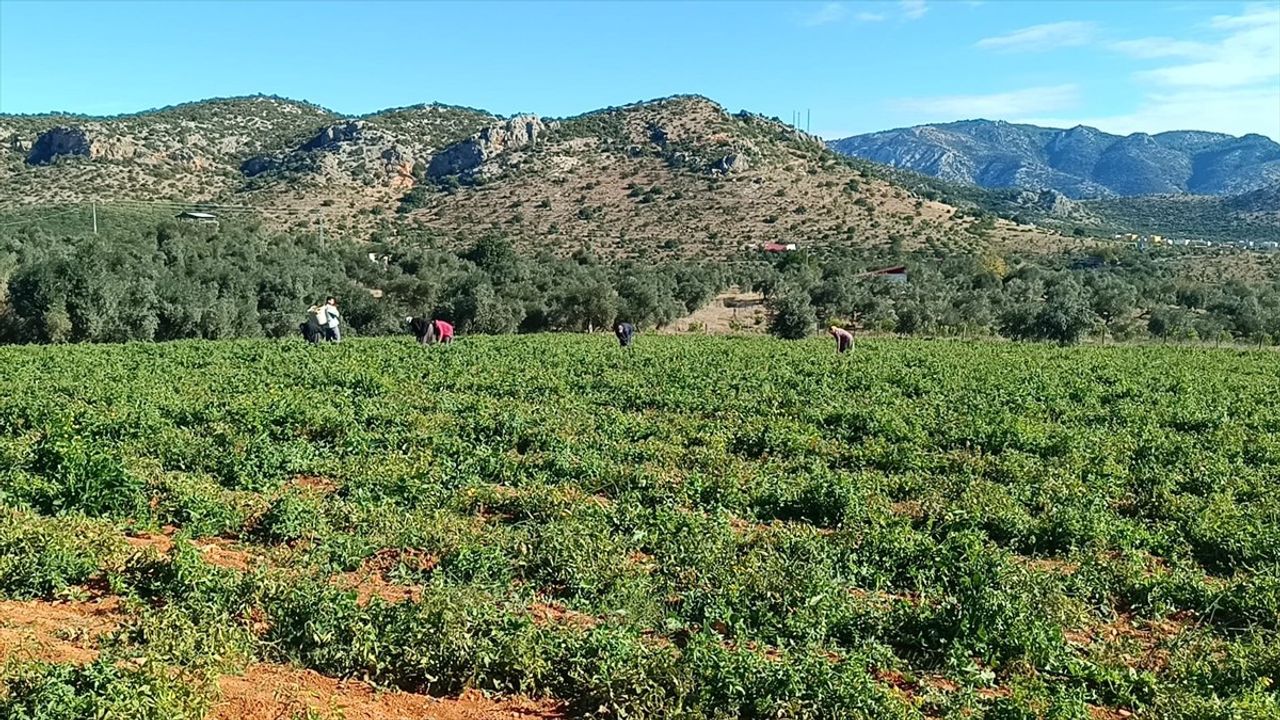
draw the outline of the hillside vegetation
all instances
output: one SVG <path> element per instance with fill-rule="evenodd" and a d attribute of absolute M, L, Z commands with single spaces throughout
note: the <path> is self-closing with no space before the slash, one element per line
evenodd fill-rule
<path fill-rule="evenodd" d="M 1034 223 L 1066 233 L 1080 232 L 1105 237 L 1123 233 L 1156 234 L 1172 238 L 1227 243 L 1280 241 L 1280 183 L 1232 196 L 1178 195 L 1152 195 L 1083 200 L 1071 200 L 1054 190 L 1035 192 L 1018 188 L 986 188 L 970 184 L 949 181 L 910 171 L 896 169 L 884 171 L 893 182 L 924 198 L 938 201 L 970 212 L 980 211 L 1021 223 Z"/>
<path fill-rule="evenodd" d="M 328 234 L 361 241 L 424 230 L 464 246 L 481 235 L 501 233 L 523 248 L 546 248 L 564 256 L 587 244 L 605 255 L 635 257 L 655 254 L 694 257 L 724 257 L 763 242 L 835 243 L 862 247 L 890 243 L 943 248 L 1057 246 L 1058 237 L 1002 221 L 975 231 L 972 218 L 903 190 L 870 164 L 850 161 L 825 148 L 821 141 L 767 118 L 746 113 L 731 114 L 704 97 L 679 96 L 557 120 L 526 116 L 504 119 L 473 109 L 428 104 L 349 119 L 310 105 L 268 96 L 208 101 L 113 118 L 59 116 L 0 116 L 0 207 L 61 208 L 67 203 L 165 202 L 235 212 L 253 209 L 270 227 L 297 232 L 325 227 Z"/>
<path fill-rule="evenodd" d="M 939 717 L 1194 720 L 1280 717 L 1271 682 L 1280 659 L 1280 506 L 1272 484 L 1280 468 L 1280 380 L 1272 353 L 939 342 L 864 342 L 852 356 L 836 356 L 824 342 L 643 337 L 629 354 L 600 337 L 530 336 L 421 348 L 408 341 L 358 341 L 335 347 L 259 342 L 0 349 L 0 550 L 0 716 L 18 718 L 127 717 L 131 720 L 272 717 L 405 717 L 407 712 L 344 714 L 341 705 L 278 704 L 306 668 L 310 687 L 346 686 L 448 720 L 508 714 L 449 714 L 453 705 L 395 692 L 374 695 L 365 684 L 448 697 L 469 689 L 534 696 L 537 718 L 908 720 Z M 244 695 L 254 682 L 269 689 L 252 705 Z M 44 632 L 31 618 L 61 617 Z"/>

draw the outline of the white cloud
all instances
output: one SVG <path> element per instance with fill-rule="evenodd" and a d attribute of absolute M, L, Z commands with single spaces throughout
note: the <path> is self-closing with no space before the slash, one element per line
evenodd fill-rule
<path fill-rule="evenodd" d="M 1160 43 L 1165 38 L 1146 38 L 1121 44 L 1121 51 L 1136 52 L 1148 59 L 1165 57 L 1182 59 L 1186 62 L 1139 72 L 1134 78 L 1141 83 L 1169 87 L 1192 88 L 1221 88 L 1254 86 L 1280 80 L 1280 7 L 1251 6 L 1240 16 L 1217 16 L 1210 23 L 1210 28 L 1227 34 L 1215 43 L 1174 41 L 1162 47 Z"/>
<path fill-rule="evenodd" d="M 1073 117 L 1015 116 L 1015 121 L 1055 127 L 1068 127 L 1080 124 L 1095 127 L 1107 132 L 1124 135 L 1136 132 L 1154 133 L 1172 130 L 1207 130 L 1239 135 L 1256 132 L 1280 141 L 1280 88 L 1249 88 L 1243 89 L 1180 91 L 1150 94 L 1144 97 L 1142 105 L 1134 112 L 1107 116 Z"/>
<path fill-rule="evenodd" d="M 1097 27 L 1092 22 L 1064 21 L 1026 27 L 1004 35 L 985 38 L 978 41 L 975 47 L 1004 52 L 1021 52 L 1040 51 L 1063 47 L 1081 46 L 1091 42 Z"/>
<path fill-rule="evenodd" d="M 1034 87 L 994 94 L 960 95 L 898 99 L 889 103 L 894 109 L 918 115 L 924 121 L 938 121 L 981 118 L 998 119 L 1057 111 L 1070 108 L 1078 103 L 1080 94 L 1078 85 L 1073 84 Z"/>
<path fill-rule="evenodd" d="M 927 13 L 928 9 L 926 0 L 900 0 L 900 7 L 903 15 L 906 19 L 913 20 L 919 19 Z"/>
<path fill-rule="evenodd" d="M 830 24 L 839 22 L 845 19 L 848 14 L 848 10 L 841 2 L 827 2 L 813 12 L 806 16 L 802 20 L 802 24 L 806 26 L 812 27 Z"/>
<path fill-rule="evenodd" d="M 1183 41 L 1165 37 L 1149 37 L 1141 39 L 1117 42 L 1110 45 L 1112 50 L 1140 59 L 1155 59 L 1171 57 L 1200 57 L 1211 55 L 1213 51 L 1213 46 L 1205 43 L 1192 41 Z"/>
<path fill-rule="evenodd" d="M 1245 12 L 1239 16 L 1221 15 L 1211 18 L 1210 27 L 1227 30 L 1241 28 L 1251 28 L 1261 26 L 1274 26 L 1280 22 L 1280 9 L 1272 3 L 1251 3 L 1246 8 Z"/>
<path fill-rule="evenodd" d="M 1051 122 L 1060 125 L 1088 124 L 1115 133 L 1152 132 L 1179 129 L 1209 130 L 1234 134 L 1258 133 L 1280 140 L 1280 8 L 1273 4 L 1248 5 L 1237 15 L 1218 15 L 1199 29 L 1199 39 L 1189 40 L 1166 37 L 1146 37 L 1110 44 L 1111 50 L 1139 60 L 1161 61 L 1157 66 L 1139 70 L 1131 74 L 1139 100 L 1135 111 L 1092 117 L 1058 118 L 1033 118 L 1028 114 L 1018 118 L 1030 122 Z"/>

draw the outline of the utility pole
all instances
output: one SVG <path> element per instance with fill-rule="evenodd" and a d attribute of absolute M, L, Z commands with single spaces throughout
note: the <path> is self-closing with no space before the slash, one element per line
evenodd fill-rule
<path fill-rule="evenodd" d="M 810 127 L 811 113 L 811 109 L 806 109 L 806 132 L 807 134 L 811 132 Z"/>
<path fill-rule="evenodd" d="M 93 230 L 94 235 L 98 234 L 97 220 L 96 211 L 96 201 L 91 203 L 92 214 Z"/>

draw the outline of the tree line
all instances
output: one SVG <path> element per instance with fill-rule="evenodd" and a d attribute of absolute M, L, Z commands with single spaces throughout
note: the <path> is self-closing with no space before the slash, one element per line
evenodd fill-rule
<path fill-rule="evenodd" d="M 168 220 L 102 235 L 51 235 L 32 228 L 0 238 L 0 340 L 7 342 L 108 342 L 279 337 L 297 334 L 307 307 L 329 295 L 338 297 L 347 329 L 361 336 L 403 333 L 407 315 L 447 318 L 466 334 L 600 329 L 622 318 L 644 326 L 664 325 L 706 304 L 726 282 L 721 270 L 700 264 L 604 262 L 585 248 L 566 258 L 545 254 L 521 255 L 502 237 L 488 237 L 459 252 L 427 239 L 361 245 L 307 235 L 285 237 L 267 231 L 256 223 L 192 224 Z"/>
<path fill-rule="evenodd" d="M 348 331 L 361 336 L 403 333 L 406 316 L 433 316 L 451 321 L 463 333 L 585 331 L 628 320 L 643 328 L 667 325 L 703 306 L 725 287 L 751 288 L 766 296 L 768 331 L 781 338 L 804 338 L 833 323 L 881 333 L 1005 338 L 1073 343 L 1089 338 L 1272 342 L 1280 335 L 1280 277 L 1273 259 L 1256 279 L 1197 280 L 1191 271 L 1202 259 L 1170 250 L 1156 253 L 1110 247 L 1059 255 L 980 252 L 961 254 L 881 248 L 822 248 L 776 255 L 749 253 L 731 263 L 604 260 L 584 246 L 565 258 L 548 252 L 520 253 L 503 237 L 491 235 L 461 250 L 427 234 L 382 238 L 363 245 L 304 234 L 281 235 L 253 221 L 202 225 L 152 217 L 114 224 L 101 235 L 50 231 L 27 225 L 0 235 L 0 342 L 104 342 L 281 337 L 296 334 L 307 307 L 331 295 L 338 297 Z M 899 263 L 908 266 L 908 282 L 895 283 L 867 271 Z"/>
<path fill-rule="evenodd" d="M 770 333 L 787 338 L 803 337 L 831 322 L 864 330 L 912 335 L 997 336 L 1013 339 L 1075 343 L 1088 338 L 1110 340 L 1156 339 L 1274 343 L 1280 336 L 1280 287 L 1275 260 L 1264 262 L 1265 276 L 1257 279 L 1227 278 L 1213 281 L 1197 280 L 1193 271 L 1204 259 L 1188 253 L 1153 253 L 1118 247 L 1104 247 L 1084 252 L 1050 255 L 1002 255 L 985 253 L 945 256 L 831 249 L 785 255 L 762 265 L 749 282 L 768 299 Z M 906 262 L 909 282 L 897 283 L 867 273 L 868 268 Z"/>

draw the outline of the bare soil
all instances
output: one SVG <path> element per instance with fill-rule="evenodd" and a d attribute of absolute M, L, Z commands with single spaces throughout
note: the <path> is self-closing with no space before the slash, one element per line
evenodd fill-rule
<path fill-rule="evenodd" d="M 18 601 L 0 601 L 0 662 L 32 660 L 81 664 L 91 662 L 98 656 L 97 643 L 99 638 L 117 628 L 122 620 L 119 598 L 106 597 L 82 602 Z"/>
<path fill-rule="evenodd" d="M 243 571 L 247 570 L 256 563 L 265 561 L 232 541 L 221 538 L 203 538 L 194 542 L 196 549 L 200 551 L 204 560 L 215 566 Z M 161 533 L 141 532 L 125 537 L 125 541 L 136 550 L 154 549 L 160 556 L 169 554 L 173 546 L 172 534 L 176 531 L 172 528 L 164 528 Z"/>
<path fill-rule="evenodd" d="M 322 718 L 339 720 L 555 720 L 564 716 L 560 703 L 522 698 L 491 699 L 477 691 L 468 691 L 456 698 L 437 698 L 425 695 L 395 691 L 381 691 L 366 683 L 353 680 L 339 681 L 311 671 L 270 664 L 255 664 L 239 675 L 223 676 L 218 683 L 222 696 L 209 716 L 213 720 L 277 720 L 305 715 L 309 710 Z"/>
<path fill-rule="evenodd" d="M 589 629 L 596 626 L 598 622 L 596 618 L 586 614 L 569 609 L 554 603 L 546 602 L 539 602 L 530 606 L 529 611 L 536 624 L 545 625 L 563 625 L 583 629 Z"/>
<path fill-rule="evenodd" d="M 754 334 L 764 333 L 766 312 L 763 294 L 746 292 L 734 288 L 717 296 L 704 307 L 660 330 L 661 333 L 668 334 L 691 332 L 702 332 L 710 334 L 729 334 L 733 333 Z"/>

